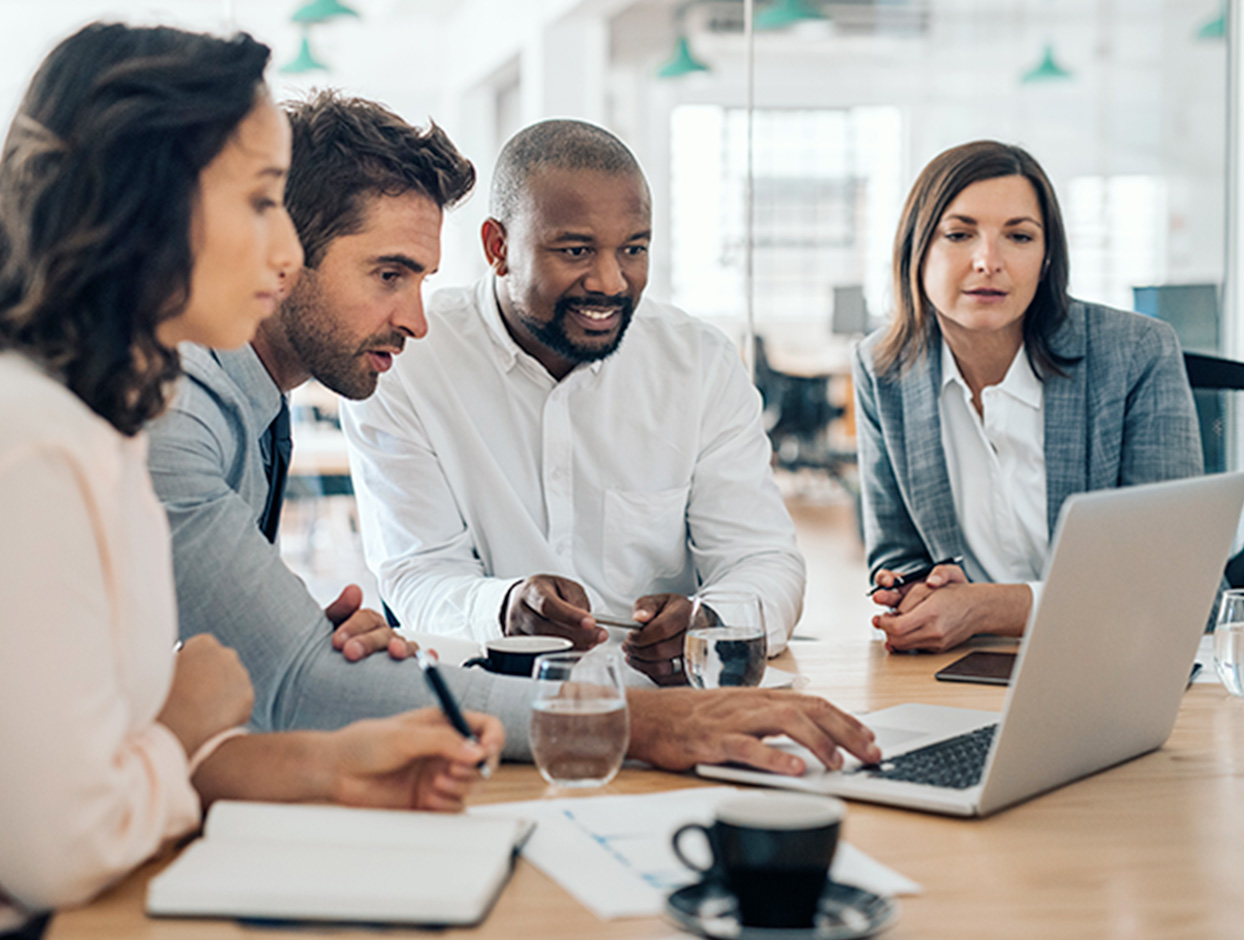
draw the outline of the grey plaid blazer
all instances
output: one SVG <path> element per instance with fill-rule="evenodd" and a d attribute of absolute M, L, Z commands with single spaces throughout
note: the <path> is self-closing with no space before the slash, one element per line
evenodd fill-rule
<path fill-rule="evenodd" d="M 1054 352 L 1073 359 L 1066 376 L 1045 379 L 1045 447 L 1048 519 L 1051 536 L 1063 501 L 1072 493 L 1193 476 L 1202 473 L 1202 454 L 1197 419 L 1178 341 L 1170 325 L 1148 317 L 1074 300 L 1068 319 L 1051 340 Z M 942 380 L 938 335 L 933 336 L 932 350 L 901 376 L 878 377 L 873 366 L 873 353 L 881 332 L 866 337 L 856 352 L 854 370 L 864 532 L 870 576 L 880 568 L 901 569 L 964 553 L 963 537 L 956 515 L 941 440 L 939 398 Z"/>

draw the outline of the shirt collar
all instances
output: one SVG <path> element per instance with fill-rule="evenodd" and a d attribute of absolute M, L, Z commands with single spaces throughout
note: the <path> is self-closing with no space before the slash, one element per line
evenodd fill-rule
<path fill-rule="evenodd" d="M 1033 370 L 1026 354 L 1025 347 L 1022 343 L 1003 380 L 995 388 L 1022 403 L 1034 408 L 1041 408 L 1043 401 L 1043 386 Z M 968 394 L 970 391 L 948 346 L 943 338 L 941 342 L 942 385 L 943 392 L 948 384 L 957 384 Z"/>
<path fill-rule="evenodd" d="M 509 372 L 521 358 L 526 360 L 552 383 L 557 384 L 542 364 L 518 345 L 510 334 L 503 320 L 496 291 L 496 274 L 489 274 L 476 283 L 476 303 L 489 330 L 498 363 L 503 370 Z M 577 365 L 562 381 L 581 371 L 599 372 L 605 360 L 596 360 L 588 363 Z"/>
<path fill-rule="evenodd" d="M 251 411 L 259 421 L 261 428 L 266 428 L 278 414 L 284 397 L 252 346 L 248 343 L 236 350 L 227 351 L 213 350 L 209 352 L 230 379 L 242 390 L 248 401 Z"/>

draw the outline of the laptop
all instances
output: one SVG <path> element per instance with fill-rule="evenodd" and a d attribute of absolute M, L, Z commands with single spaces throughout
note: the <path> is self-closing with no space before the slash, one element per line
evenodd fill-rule
<path fill-rule="evenodd" d="M 1067 500 L 1061 512 L 1040 600 L 1031 613 L 1002 713 L 919 704 L 900 705 L 864 715 L 884 754 L 878 766 L 849 761 L 840 772 L 827 771 L 807 750 L 789 741 L 777 745 L 806 758 L 809 769 L 802 777 L 790 777 L 728 765 L 699 765 L 696 772 L 711 778 L 803 790 L 958 816 L 985 816 L 1065 784 L 1161 747 L 1171 732 L 1244 504 L 1244 473 L 1231 473 L 1075 495 Z"/>

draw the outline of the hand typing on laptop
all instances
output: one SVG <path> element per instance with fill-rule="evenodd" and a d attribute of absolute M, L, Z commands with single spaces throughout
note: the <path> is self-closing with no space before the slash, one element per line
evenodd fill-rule
<path fill-rule="evenodd" d="M 882 758 L 872 731 L 859 720 L 820 698 L 789 691 L 732 688 L 713 690 L 669 689 L 631 689 L 628 696 L 631 712 L 631 741 L 628 756 L 675 772 L 689 769 L 698 764 L 732 762 L 784 775 L 801 775 L 814 763 L 836 770 L 843 765 L 844 751 L 870 763 Z M 801 756 L 771 745 L 765 739 L 783 733 L 807 749 Z"/>

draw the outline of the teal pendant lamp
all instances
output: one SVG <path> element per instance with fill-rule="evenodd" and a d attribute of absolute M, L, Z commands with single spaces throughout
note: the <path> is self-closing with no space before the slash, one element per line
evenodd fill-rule
<path fill-rule="evenodd" d="M 824 14 L 808 6 L 806 0 L 776 0 L 773 3 L 756 13 L 754 19 L 754 28 L 759 31 L 765 31 L 783 29 L 804 21 L 822 21 L 828 19 Z"/>
<path fill-rule="evenodd" d="M 327 71 L 327 66 L 315 58 L 311 50 L 308 38 L 304 35 L 297 58 L 280 68 L 280 72 L 287 74 L 300 74 L 318 70 Z"/>
<path fill-rule="evenodd" d="M 1226 34 L 1226 17 L 1227 13 L 1226 0 L 1222 1 L 1218 15 L 1213 19 L 1207 22 L 1196 31 L 1196 38 L 1202 40 L 1211 40 L 1224 38 Z"/>
<path fill-rule="evenodd" d="M 661 78 L 674 78 L 697 72 L 703 72 L 710 71 L 709 67 L 695 58 L 690 49 L 688 40 L 685 35 L 678 35 L 673 55 L 668 61 L 659 67 L 656 74 Z"/>
<path fill-rule="evenodd" d="M 341 16 L 352 16 L 359 19 L 360 14 L 352 8 L 337 0 L 310 0 L 295 12 L 291 18 L 293 22 L 305 24 L 320 23 Z"/>
<path fill-rule="evenodd" d="M 303 36 L 297 57 L 279 70 L 284 74 L 300 74 L 319 70 L 328 71 L 329 67 L 314 56 L 309 41 L 310 27 L 345 16 L 360 18 L 360 13 L 339 0 L 306 0 L 291 17 L 292 22 L 301 24 Z"/>
<path fill-rule="evenodd" d="M 1021 78 L 1021 82 L 1026 84 L 1071 79 L 1072 73 L 1058 64 L 1055 58 L 1052 44 L 1048 43 L 1044 47 L 1042 60 L 1037 66 L 1024 73 Z"/>

